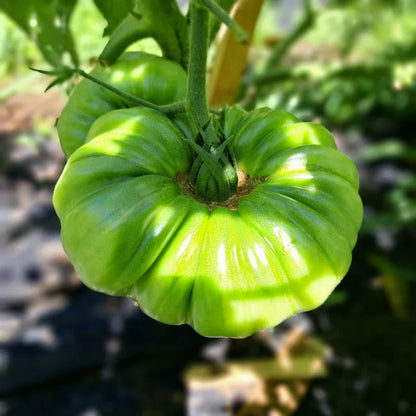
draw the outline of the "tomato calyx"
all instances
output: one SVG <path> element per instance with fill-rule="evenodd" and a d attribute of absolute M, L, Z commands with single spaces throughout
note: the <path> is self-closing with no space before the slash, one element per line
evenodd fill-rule
<path fill-rule="evenodd" d="M 231 197 L 224 201 L 208 201 L 200 197 L 195 191 L 190 182 L 190 173 L 179 173 L 175 176 L 175 180 L 179 185 L 182 194 L 193 198 L 198 202 L 207 206 L 210 212 L 217 207 L 225 207 L 232 211 L 237 211 L 240 200 L 251 194 L 258 185 L 266 181 L 269 177 L 255 178 L 250 177 L 247 173 L 240 169 L 237 171 L 238 179 L 238 183 L 236 191 Z"/>
<path fill-rule="evenodd" d="M 232 150 L 229 146 L 230 139 L 226 139 L 221 127 L 216 119 L 212 117 L 197 136 L 195 142 L 189 142 L 196 155 L 190 171 L 189 179 L 195 193 L 204 200 L 211 202 L 224 201 L 230 198 L 237 190 L 238 183 L 237 166 Z"/>

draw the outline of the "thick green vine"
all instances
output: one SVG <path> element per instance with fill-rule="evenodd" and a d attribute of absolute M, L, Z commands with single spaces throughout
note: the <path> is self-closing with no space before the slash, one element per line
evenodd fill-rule
<path fill-rule="evenodd" d="M 100 55 L 100 59 L 108 64 L 114 63 L 127 47 L 133 43 L 141 39 L 150 37 L 156 40 L 160 47 L 164 56 L 169 59 L 179 63 L 185 68 L 187 64 L 187 26 L 186 19 L 179 9 L 176 0 L 141 0 L 138 4 L 136 9 L 127 16 L 114 31 L 109 41 Z"/>

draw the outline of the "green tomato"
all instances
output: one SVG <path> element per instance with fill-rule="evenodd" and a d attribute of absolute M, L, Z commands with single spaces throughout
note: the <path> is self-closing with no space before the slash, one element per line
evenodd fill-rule
<path fill-rule="evenodd" d="M 362 205 L 358 192 L 358 176 L 354 164 L 337 150 L 332 135 L 320 125 L 301 122 L 288 112 L 260 109 L 247 114 L 237 107 L 226 110 L 223 130 L 235 155 L 239 169 L 239 189 L 231 199 L 222 203 L 206 203 L 192 193 L 187 178 L 193 159 L 189 145 L 176 125 L 160 113 L 146 107 L 112 111 L 98 119 L 89 131 L 87 142 L 71 156 L 55 189 L 54 204 L 62 224 L 62 239 L 64 247 L 82 280 L 93 289 L 114 295 L 123 295 L 134 299 L 146 314 L 164 323 L 173 324 L 187 323 L 203 336 L 245 337 L 256 331 L 273 326 L 295 313 L 312 309 L 323 303 L 348 270 L 362 217 Z"/>
<path fill-rule="evenodd" d="M 185 71 L 178 64 L 154 55 L 138 52 L 125 53 L 112 67 L 97 66 L 90 74 L 95 77 L 110 84 L 120 90 L 158 105 L 164 105 L 183 100 L 185 96 L 187 79 Z M 132 107 L 137 105 L 127 101 L 110 91 L 87 79 L 83 79 L 74 89 L 67 104 L 63 110 L 58 122 L 58 133 L 64 153 L 68 157 L 79 147 L 84 144 L 89 129 L 96 119 L 108 112 L 117 109 Z"/>

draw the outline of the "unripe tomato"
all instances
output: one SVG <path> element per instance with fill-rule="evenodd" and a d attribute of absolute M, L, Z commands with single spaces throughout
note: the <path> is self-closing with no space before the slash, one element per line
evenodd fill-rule
<path fill-rule="evenodd" d="M 123 55 L 115 64 L 110 67 L 99 65 L 90 73 L 95 77 L 107 83 L 126 93 L 143 99 L 157 105 L 164 105 L 183 100 L 185 96 L 186 86 L 186 73 L 179 64 L 157 56 L 139 52 L 131 52 Z M 64 153 L 68 157 L 79 147 L 84 143 L 90 127 L 98 117 L 112 110 L 131 107 L 137 105 L 120 97 L 114 93 L 87 79 L 83 79 L 73 90 L 67 104 L 64 108 L 58 122 L 58 133 Z"/>
<path fill-rule="evenodd" d="M 337 151 L 332 135 L 320 125 L 302 122 L 287 112 L 262 109 L 247 113 L 237 108 L 226 109 L 222 129 L 236 158 L 239 171 L 238 191 L 230 199 L 221 203 L 203 202 L 193 191 L 187 178 L 194 158 L 189 145 L 176 125 L 158 112 L 144 107 L 112 111 L 99 118 L 89 131 L 87 142 L 72 154 L 55 189 L 54 204 L 62 224 L 62 242 L 80 277 L 90 288 L 110 294 L 127 296 L 135 300 L 146 314 L 168 324 L 187 323 L 204 336 L 243 337 L 277 324 L 292 314 L 314 308 L 323 303 L 348 270 L 362 217 L 362 206 L 358 191 L 358 176 L 354 164 L 343 154 Z"/>

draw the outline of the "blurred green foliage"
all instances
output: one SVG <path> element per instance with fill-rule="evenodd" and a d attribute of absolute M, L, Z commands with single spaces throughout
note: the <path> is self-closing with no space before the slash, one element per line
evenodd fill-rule
<path fill-rule="evenodd" d="M 27 36 L 21 27 L 17 26 L 6 14 L 0 12 L 0 78 L 5 78 L 8 74 L 27 73 L 28 66 L 40 67 L 45 65 L 45 59 L 37 48 L 36 43 Z M 81 66 L 88 65 L 89 61 L 97 56 L 103 48 L 107 40 L 102 36 L 107 25 L 106 21 L 94 4 L 93 0 L 79 0 L 74 8 L 69 26 L 73 34 L 76 51 L 79 56 Z"/>
<path fill-rule="evenodd" d="M 27 66 L 32 64 L 34 62 L 39 62 L 41 56 L 34 43 L 29 40 L 21 30 L 17 28 L 13 22 L 3 14 L 0 13 L 0 79 L 11 73 L 16 73 L 23 70 L 27 70 Z"/>
<path fill-rule="evenodd" d="M 58 65 L 67 61 L 77 65 L 78 59 L 71 32 L 69 30 L 69 21 L 77 0 L 21 0 L 16 2 L 15 0 L 2 0 L 0 3 L 0 9 L 5 13 L 34 41 L 45 58 L 49 62 L 53 65 Z"/>
<path fill-rule="evenodd" d="M 270 85 L 267 86 L 267 96 L 262 98 L 265 103 L 297 113 L 300 117 L 312 119 L 318 115 L 326 124 L 343 125 L 354 123 L 366 123 L 369 115 L 374 114 L 400 122 L 409 120 L 412 116 L 416 100 L 415 78 L 416 74 L 416 2 L 407 0 L 382 1 L 378 0 L 367 0 L 363 1 L 328 1 L 327 6 L 316 9 L 315 25 L 291 49 L 279 69 L 281 77 L 276 73 L 277 82 L 272 83 L 274 90 L 270 95 Z M 267 78 L 267 74 L 261 73 L 262 78 Z M 283 33 L 283 38 L 291 35 Z M 287 68 L 287 72 L 283 74 L 282 70 Z M 273 82 L 273 72 L 270 77 Z"/>
<path fill-rule="evenodd" d="M 85 68 L 92 64 L 103 49 L 108 40 L 106 36 L 114 27 L 117 22 L 117 16 L 126 11 L 126 7 L 120 7 L 119 13 L 108 20 L 102 15 L 111 15 L 111 5 L 115 1 L 93 0 L 78 0 L 73 10 L 69 24 L 79 61 L 79 66 Z M 35 42 L 29 38 L 20 27 L 4 13 L 0 12 L 0 79 L 5 78 L 9 75 L 14 76 L 18 74 L 28 74 L 27 67 L 43 67 L 48 64 L 37 47 Z M 148 38 L 138 41 L 128 49 L 141 50 L 160 55 L 160 48 L 153 39 Z"/>

